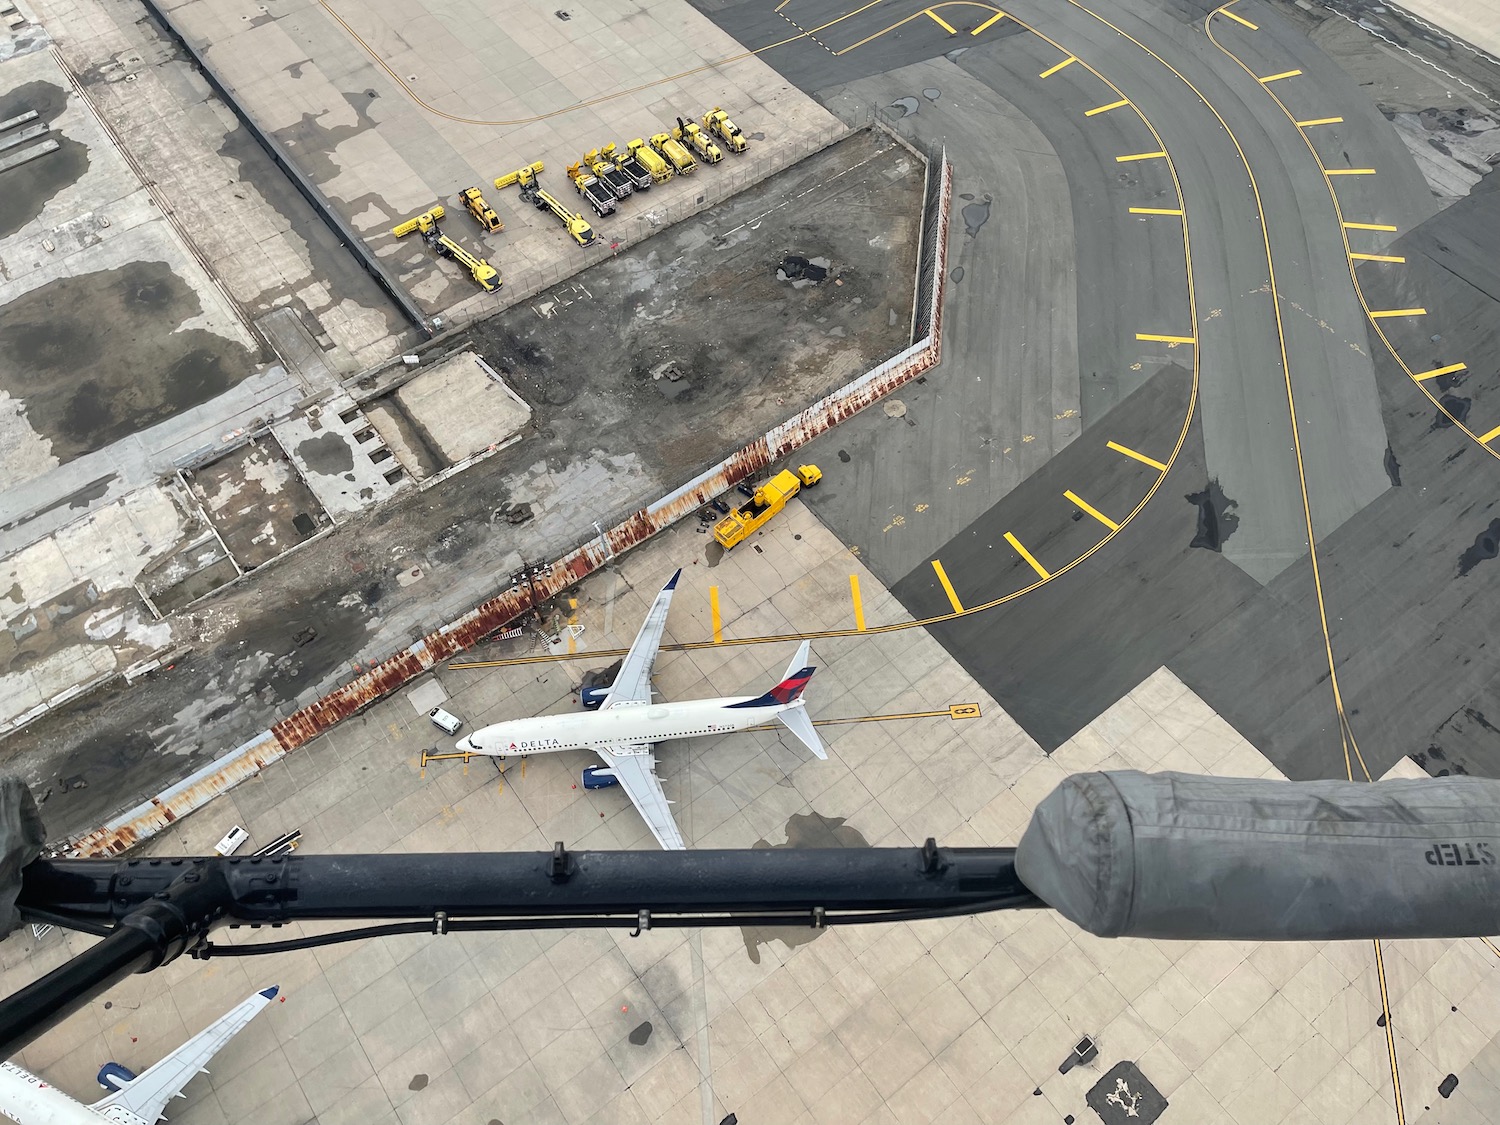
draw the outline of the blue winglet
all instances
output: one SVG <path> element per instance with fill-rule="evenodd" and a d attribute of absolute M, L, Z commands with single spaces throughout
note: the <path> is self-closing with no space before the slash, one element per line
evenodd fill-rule
<path fill-rule="evenodd" d="M 683 571 L 680 567 L 673 575 L 663 588 L 664 592 L 674 590 Z"/>
<path fill-rule="evenodd" d="M 272 986 L 259 992 L 258 995 L 268 999 L 275 999 L 279 992 L 279 986 Z"/>

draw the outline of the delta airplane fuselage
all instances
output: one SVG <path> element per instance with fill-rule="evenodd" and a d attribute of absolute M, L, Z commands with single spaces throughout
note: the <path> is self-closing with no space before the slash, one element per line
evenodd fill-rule
<path fill-rule="evenodd" d="M 503 758 L 597 747 L 602 744 L 658 743 L 674 739 L 734 733 L 772 721 L 783 711 L 806 706 L 800 698 L 788 704 L 744 707 L 761 697 L 747 696 L 664 703 L 620 702 L 599 711 L 528 718 L 504 722 L 485 727 L 457 743 L 457 750 Z"/>
<path fill-rule="evenodd" d="M 0 1111 L 18 1125 L 98 1125 L 107 1120 L 113 1120 L 125 1125 L 149 1125 L 128 1111 L 115 1107 L 113 1116 L 108 1116 L 74 1099 L 40 1078 L 9 1062 L 0 1062 Z"/>

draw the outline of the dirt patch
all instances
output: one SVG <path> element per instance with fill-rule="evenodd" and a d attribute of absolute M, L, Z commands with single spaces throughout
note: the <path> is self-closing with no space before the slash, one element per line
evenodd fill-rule
<path fill-rule="evenodd" d="M 0 329 L 0 385 L 26 404 L 29 423 L 43 437 L 52 440 L 52 453 L 64 463 L 205 402 L 246 378 L 258 357 L 231 340 L 201 329 L 178 331 L 180 325 L 202 312 L 197 294 L 163 262 L 136 262 L 117 269 L 52 281 L 9 302 Z"/>

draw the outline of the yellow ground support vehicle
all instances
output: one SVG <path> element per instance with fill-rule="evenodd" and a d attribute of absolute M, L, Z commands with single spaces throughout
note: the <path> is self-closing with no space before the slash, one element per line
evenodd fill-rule
<path fill-rule="evenodd" d="M 802 465 L 794 471 L 785 469 L 754 490 L 748 502 L 735 509 L 716 523 L 713 529 L 713 537 L 724 549 L 729 549 L 741 542 L 771 519 L 804 487 L 814 487 L 822 478 L 822 472 L 814 465 Z"/>
<path fill-rule="evenodd" d="M 743 154 L 747 148 L 747 140 L 742 132 L 720 107 L 716 106 L 701 118 L 702 127 L 732 153 Z"/>
<path fill-rule="evenodd" d="M 722 160 L 723 153 L 698 124 L 679 118 L 677 127 L 672 130 L 673 138 L 686 144 L 700 159 L 709 164 L 716 164 Z"/>
<path fill-rule="evenodd" d="M 641 164 L 646 168 L 656 184 L 668 182 L 674 175 L 674 167 L 643 139 L 637 138 L 628 142 L 628 151 Z"/>
<path fill-rule="evenodd" d="M 422 240 L 440 256 L 457 261 L 468 269 L 474 281 L 487 292 L 495 292 L 502 286 L 500 273 L 484 259 L 471 254 L 441 232 L 438 222 L 445 217 L 445 209 L 440 205 L 435 205 L 431 210 L 404 222 L 395 227 L 392 232 L 398 238 L 414 233 L 420 233 Z"/>
<path fill-rule="evenodd" d="M 625 176 L 637 191 L 647 191 L 656 181 L 651 172 L 635 153 L 627 147 L 624 153 L 617 152 L 616 144 L 611 143 L 598 150 L 602 161 L 612 162 L 621 174 Z"/>
<path fill-rule="evenodd" d="M 477 187 L 471 187 L 460 193 L 460 199 L 470 213 L 486 232 L 496 233 L 504 231 L 504 225 L 495 211 L 487 203 L 482 196 L 481 189 Z"/>
<path fill-rule="evenodd" d="M 537 177 L 544 169 L 543 162 L 537 161 L 516 171 L 495 179 L 494 184 L 498 190 L 514 185 L 520 186 L 522 199 L 531 203 L 539 210 L 549 211 L 560 221 L 571 238 L 582 248 L 594 244 L 596 237 L 590 225 L 580 213 L 572 212 L 553 196 L 539 185 Z"/>
<path fill-rule="evenodd" d="M 668 133 L 664 132 L 650 136 L 650 145 L 673 166 L 676 175 L 689 175 L 696 167 L 696 162 L 690 152 L 676 139 Z"/>

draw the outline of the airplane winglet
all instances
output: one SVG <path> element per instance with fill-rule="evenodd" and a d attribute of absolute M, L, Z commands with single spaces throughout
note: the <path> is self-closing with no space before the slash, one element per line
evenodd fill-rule
<path fill-rule="evenodd" d="M 279 992 L 279 986 L 273 985 L 259 992 L 258 995 L 267 999 L 275 999 Z"/>
<path fill-rule="evenodd" d="M 683 572 L 680 567 L 672 576 L 665 585 L 663 589 L 668 591 L 675 590 L 677 584 Z"/>

